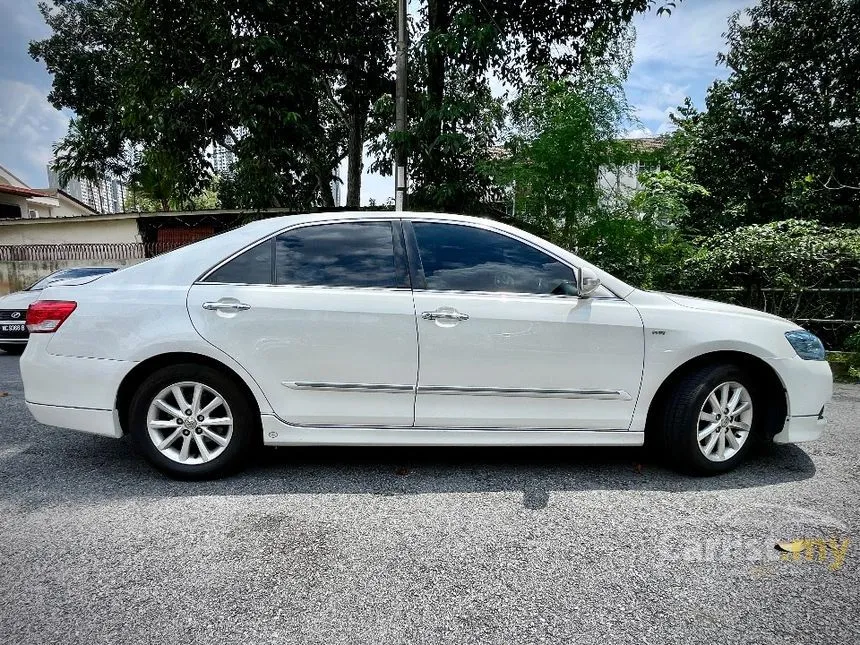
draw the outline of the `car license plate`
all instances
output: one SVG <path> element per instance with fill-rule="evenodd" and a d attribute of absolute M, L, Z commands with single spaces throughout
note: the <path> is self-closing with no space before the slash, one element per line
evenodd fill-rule
<path fill-rule="evenodd" d="M 0 325 L 0 333 L 5 332 L 25 332 L 25 326 L 22 322 L 21 324 L 4 324 Z"/>

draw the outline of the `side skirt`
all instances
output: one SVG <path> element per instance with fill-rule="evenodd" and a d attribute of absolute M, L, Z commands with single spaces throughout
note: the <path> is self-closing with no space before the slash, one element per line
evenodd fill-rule
<path fill-rule="evenodd" d="M 397 446 L 401 445 L 424 446 L 444 445 L 459 446 L 503 445 L 544 446 L 640 446 L 644 444 L 644 433 L 621 430 L 570 430 L 466 428 L 418 428 L 406 427 L 396 428 L 342 427 L 326 426 L 318 427 L 289 425 L 272 415 L 261 415 L 265 445 L 276 446 L 303 445 L 366 445 Z"/>

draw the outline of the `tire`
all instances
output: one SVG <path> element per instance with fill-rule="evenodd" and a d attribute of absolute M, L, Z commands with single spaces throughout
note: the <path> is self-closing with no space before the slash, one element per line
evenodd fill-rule
<path fill-rule="evenodd" d="M 26 344 L 0 344 L 0 349 L 7 353 L 11 355 L 22 355 L 26 347 Z"/>
<path fill-rule="evenodd" d="M 682 472 L 695 475 L 714 475 L 732 470 L 745 459 L 755 444 L 765 433 L 769 408 L 766 393 L 757 380 L 735 364 L 716 364 L 702 367 L 682 377 L 667 397 L 660 425 L 663 452 L 672 467 Z M 723 394 L 727 385 L 727 403 L 732 404 L 735 393 L 739 397 L 733 408 L 724 407 Z M 726 408 L 732 414 L 726 415 Z"/>
<path fill-rule="evenodd" d="M 200 480 L 217 478 L 237 471 L 248 458 L 260 436 L 259 419 L 245 392 L 230 378 L 210 367 L 194 364 L 179 364 L 157 370 L 142 382 L 131 401 L 129 412 L 130 433 L 143 456 L 160 471 L 174 478 L 188 480 Z M 176 387 L 189 408 L 194 405 L 198 385 L 200 389 L 199 403 L 189 416 L 181 408 L 175 395 Z M 222 400 L 219 405 L 215 400 L 216 396 Z M 233 419 L 231 424 L 222 422 Z M 183 413 L 178 418 L 176 411 Z"/>

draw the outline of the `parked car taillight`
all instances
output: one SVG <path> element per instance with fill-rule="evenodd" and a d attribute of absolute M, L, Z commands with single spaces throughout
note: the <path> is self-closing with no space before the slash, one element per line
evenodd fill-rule
<path fill-rule="evenodd" d="M 43 300 L 29 305 L 26 317 L 26 328 L 31 333 L 51 333 L 56 331 L 77 307 L 77 303 L 73 301 Z"/>

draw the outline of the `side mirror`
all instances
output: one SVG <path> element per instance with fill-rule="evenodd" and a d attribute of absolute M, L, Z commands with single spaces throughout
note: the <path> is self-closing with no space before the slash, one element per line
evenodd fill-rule
<path fill-rule="evenodd" d="M 591 268 L 585 267 L 579 267 L 577 271 L 578 295 L 582 298 L 588 298 L 598 289 L 601 283 L 599 277 Z"/>

